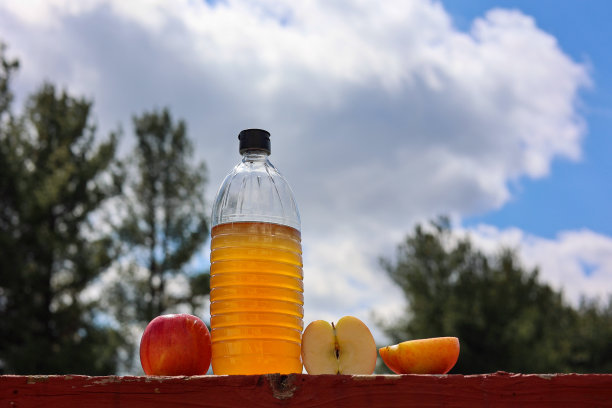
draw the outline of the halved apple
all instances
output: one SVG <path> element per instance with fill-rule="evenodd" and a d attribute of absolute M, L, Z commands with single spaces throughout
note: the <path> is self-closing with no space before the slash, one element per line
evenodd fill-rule
<path fill-rule="evenodd" d="M 372 335 L 368 327 L 360 320 L 352 316 L 344 316 L 336 324 L 321 320 L 311 322 L 306 328 L 302 336 L 302 358 L 304 366 L 309 374 L 372 374 L 376 364 L 376 346 Z"/>
<path fill-rule="evenodd" d="M 379 349 L 379 354 L 386 365 L 393 371 L 398 374 L 445 374 L 456 364 L 459 355 L 460 347 L 458 338 L 454 337 L 440 337 L 436 338 L 430 338 L 407 341 L 391 346 L 384 347 Z"/>

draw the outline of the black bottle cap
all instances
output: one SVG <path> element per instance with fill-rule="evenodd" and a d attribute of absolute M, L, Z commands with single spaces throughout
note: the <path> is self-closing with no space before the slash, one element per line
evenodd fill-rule
<path fill-rule="evenodd" d="M 261 129 L 247 129 L 241 131 L 238 136 L 239 141 L 239 150 L 240 154 L 244 154 L 245 150 L 254 149 L 265 151 L 268 155 L 271 153 L 270 134 L 268 131 Z"/>

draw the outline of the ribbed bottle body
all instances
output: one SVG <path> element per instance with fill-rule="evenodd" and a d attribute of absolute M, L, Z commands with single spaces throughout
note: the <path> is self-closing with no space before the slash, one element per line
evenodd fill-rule
<path fill-rule="evenodd" d="M 211 312 L 212 360 L 213 372 L 218 375 L 233 374 L 299 373 L 303 371 L 300 354 L 303 323 L 303 283 L 301 237 L 300 231 L 293 227 L 273 223 L 243 221 L 215 225 L 212 230 L 211 255 Z"/>

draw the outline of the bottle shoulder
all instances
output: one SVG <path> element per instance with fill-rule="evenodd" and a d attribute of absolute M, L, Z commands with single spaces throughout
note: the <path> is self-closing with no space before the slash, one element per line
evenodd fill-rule
<path fill-rule="evenodd" d="M 212 226 L 229 222 L 257 221 L 273 223 L 290 226 L 299 230 L 301 226 L 299 212 L 292 190 L 287 181 L 268 159 L 252 161 L 246 159 L 237 164 L 231 172 L 227 175 L 218 192 L 213 206 L 212 217 Z"/>

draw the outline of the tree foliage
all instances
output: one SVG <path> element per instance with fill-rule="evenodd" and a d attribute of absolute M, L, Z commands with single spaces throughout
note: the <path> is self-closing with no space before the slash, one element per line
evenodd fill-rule
<path fill-rule="evenodd" d="M 95 323 L 97 303 L 81 294 L 110 264 L 114 256 L 113 243 L 109 236 L 94 231 L 91 224 L 93 215 L 105 201 L 120 192 L 121 176 L 113 166 L 117 141 L 114 135 L 96 144 L 95 128 L 91 123 L 90 115 L 92 102 L 57 91 L 53 85 L 46 84 L 28 100 L 23 116 L 16 117 L 11 111 L 10 77 L 17 67 L 17 63 L 6 61 L 4 48 L 0 48 L 2 66 L 0 75 L 0 371 L 7 373 L 64 373 L 107 374 L 115 372 L 116 359 L 115 348 L 122 340 L 116 331 Z"/>
<path fill-rule="evenodd" d="M 187 307 L 192 314 L 201 306 L 209 292 L 209 273 L 189 274 L 186 267 L 209 236 L 209 229 L 204 200 L 204 188 L 206 181 L 206 169 L 203 163 L 191 164 L 193 149 L 183 121 L 174 122 L 168 109 L 143 114 L 133 118 L 137 143 L 131 156 L 133 161 L 124 199 L 126 211 L 118 229 L 119 238 L 123 247 L 120 278 L 109 293 L 111 303 L 118 321 L 130 324 L 137 323 L 144 325 L 158 315 L 176 310 L 180 306 Z M 169 282 L 179 283 L 183 279 L 181 290 L 169 290 Z"/>
<path fill-rule="evenodd" d="M 612 363 L 611 306 L 606 309 L 592 303 L 576 309 L 564 302 L 562 294 L 539 280 L 537 269 L 526 270 L 520 263 L 515 252 L 509 249 L 503 249 L 493 256 L 486 255 L 474 247 L 468 238 L 458 239 L 452 236 L 448 221 L 442 219 L 425 228 L 419 224 L 398 248 L 395 261 L 384 259 L 381 264 L 393 281 L 403 290 L 408 306 L 404 318 L 383 327 L 393 341 L 400 342 L 408 339 L 444 336 L 458 336 L 461 343 L 460 358 L 453 372 L 465 374 L 491 372 L 502 370 L 514 372 L 592 372 L 609 370 Z M 599 324 L 608 324 L 598 329 Z"/>
<path fill-rule="evenodd" d="M 572 349 L 569 357 L 572 371 L 587 373 L 612 373 L 612 296 L 610 296 L 606 304 L 596 301 L 584 299 L 581 304 L 578 310 L 579 319 L 574 329 L 571 333 L 572 343 Z"/>

